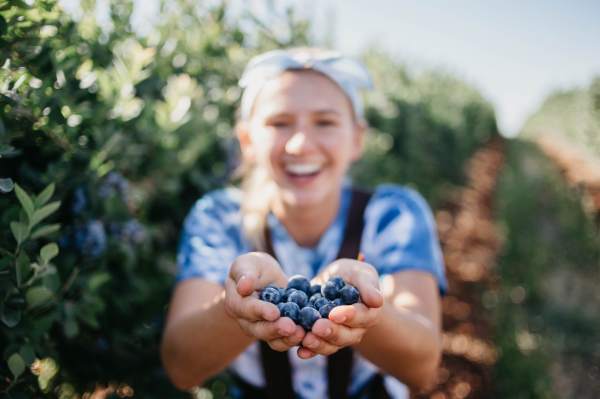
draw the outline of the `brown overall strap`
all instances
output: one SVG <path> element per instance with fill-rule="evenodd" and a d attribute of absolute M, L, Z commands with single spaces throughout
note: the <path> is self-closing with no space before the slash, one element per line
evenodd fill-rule
<path fill-rule="evenodd" d="M 287 351 L 283 352 L 276 351 L 271 348 L 266 341 L 261 340 L 260 345 L 261 361 L 266 383 L 266 389 L 269 399 L 294 399 L 296 396 L 293 390 L 291 366 L 289 360 Z M 276 258 L 272 245 L 268 226 L 265 229 L 265 248 L 267 253 Z"/>
<path fill-rule="evenodd" d="M 262 362 L 269 398 L 273 399 L 280 398 L 296 398 L 292 387 L 291 370 L 287 352 L 278 352 L 270 348 L 266 341 L 260 341 L 260 347 Z M 359 251 L 363 227 L 364 211 L 373 193 L 353 188 L 352 197 L 345 234 L 337 258 L 357 259 Z M 329 356 L 327 370 L 330 399 L 346 399 L 348 386 L 350 381 L 353 354 L 350 348 L 346 347 Z M 275 257 L 274 251 L 271 242 L 269 232 L 267 227 L 265 234 L 266 252 Z"/>

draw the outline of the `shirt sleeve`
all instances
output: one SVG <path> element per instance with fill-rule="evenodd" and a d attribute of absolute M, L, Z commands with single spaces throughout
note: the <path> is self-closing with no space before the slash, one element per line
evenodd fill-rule
<path fill-rule="evenodd" d="M 177 282 L 194 277 L 198 277 L 219 284 L 224 285 L 234 260 L 242 252 L 241 223 L 241 217 L 238 205 L 235 200 L 235 191 L 219 190 L 210 193 L 198 200 L 185 219 L 177 256 L 178 269 Z"/>
<path fill-rule="evenodd" d="M 403 270 L 416 270 L 428 272 L 434 275 L 438 282 L 441 292 L 445 293 L 448 289 L 442 254 L 432 213 L 430 208 L 422 196 L 415 191 L 395 185 L 382 185 L 376 190 L 365 211 L 365 222 L 361 245 L 361 249 L 367 262 L 373 265 L 379 271 L 380 275 L 392 273 Z"/>

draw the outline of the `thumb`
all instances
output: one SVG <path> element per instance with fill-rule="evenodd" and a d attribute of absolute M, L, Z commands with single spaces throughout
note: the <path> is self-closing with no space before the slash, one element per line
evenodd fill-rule
<path fill-rule="evenodd" d="M 255 291 L 258 280 L 258 273 L 257 266 L 249 259 L 242 255 L 235 260 L 230 270 L 230 278 L 235 282 L 237 291 L 242 296 L 246 296 L 250 295 Z"/>
<path fill-rule="evenodd" d="M 384 305 L 384 299 L 379 289 L 379 282 L 374 276 L 370 276 L 360 281 L 357 285 L 362 301 L 368 306 L 372 308 L 378 308 Z"/>

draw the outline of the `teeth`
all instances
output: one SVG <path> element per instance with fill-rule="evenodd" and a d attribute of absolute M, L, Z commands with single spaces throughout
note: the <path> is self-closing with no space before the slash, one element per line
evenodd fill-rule
<path fill-rule="evenodd" d="M 322 165 L 318 164 L 291 164 L 285 166 L 285 170 L 290 173 L 296 175 L 306 175 L 313 174 L 321 170 Z"/>

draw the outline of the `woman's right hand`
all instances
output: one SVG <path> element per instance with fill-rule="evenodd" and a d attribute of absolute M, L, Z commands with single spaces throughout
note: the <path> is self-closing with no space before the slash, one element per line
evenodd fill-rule
<path fill-rule="evenodd" d="M 266 253 L 253 252 L 239 256 L 233 263 L 225 287 L 225 306 L 227 314 L 236 320 L 244 334 L 268 342 L 271 348 L 278 351 L 285 351 L 300 344 L 305 335 L 305 331 L 301 326 L 297 326 L 292 320 L 286 317 L 281 318 L 279 310 L 276 305 L 259 300 L 259 292 L 269 284 L 284 288 L 287 284 L 287 278 L 276 260 Z"/>

